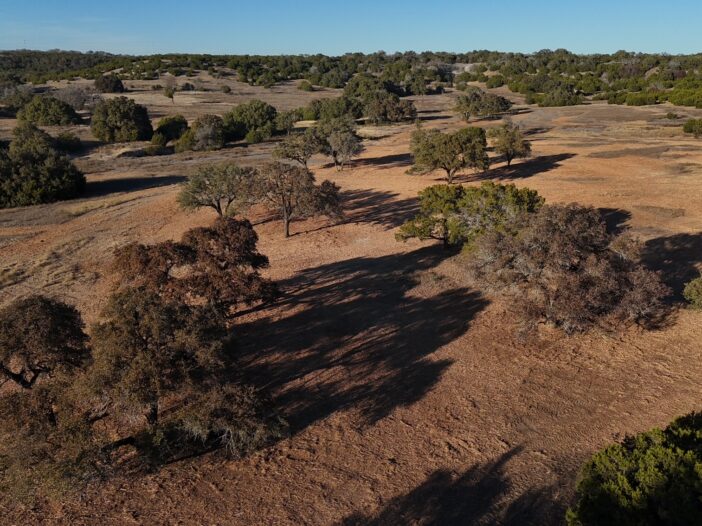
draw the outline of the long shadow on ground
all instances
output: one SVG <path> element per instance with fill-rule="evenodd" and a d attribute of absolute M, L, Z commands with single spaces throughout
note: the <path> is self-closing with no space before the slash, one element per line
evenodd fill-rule
<path fill-rule="evenodd" d="M 391 228 L 399 226 L 408 220 L 419 211 L 418 198 L 406 198 L 398 199 L 398 194 L 392 192 L 372 190 L 350 190 L 342 193 L 347 222 L 358 222 L 375 224 Z"/>
<path fill-rule="evenodd" d="M 682 292 L 686 283 L 700 275 L 697 266 L 702 263 L 702 232 L 692 234 L 684 233 L 661 237 L 652 239 L 646 242 L 642 254 L 642 258 L 649 268 L 660 271 L 663 280 L 672 290 L 677 300 L 682 298 Z"/>
<path fill-rule="evenodd" d="M 265 318 L 240 325 L 237 330 L 239 365 L 247 380 L 273 393 L 277 406 L 282 408 L 295 432 L 344 408 L 355 408 L 361 413 L 361 425 L 372 423 L 386 416 L 396 407 L 409 405 L 419 400 L 435 385 L 452 362 L 431 357 L 433 352 L 465 333 L 472 319 L 487 303 L 479 294 L 468 289 L 444 286 L 432 297 L 411 296 L 410 292 L 419 282 L 421 273 L 435 266 L 445 255 L 439 247 L 428 247 L 409 253 L 378 257 L 360 257 L 305 270 L 281 285 L 287 295 L 281 305 Z"/>
<path fill-rule="evenodd" d="M 472 181 L 492 179 L 493 180 L 515 180 L 528 178 L 541 173 L 545 173 L 553 170 L 559 167 L 563 161 L 567 160 L 575 156 L 575 154 L 568 153 L 554 155 L 540 156 L 513 164 L 509 167 L 505 166 L 489 170 L 483 173 L 475 174 L 465 178 L 465 181 Z"/>
<path fill-rule="evenodd" d="M 445 470 L 438 470 L 429 475 L 425 481 L 410 492 L 392 499 L 377 512 L 369 515 L 358 513 L 348 516 L 341 522 L 341 526 L 387 526 L 419 524 L 426 526 L 503 524 L 517 526 L 563 524 L 563 511 L 561 505 L 555 502 L 553 488 L 531 488 L 509 503 L 504 505 L 503 500 L 512 486 L 505 472 L 506 463 L 521 451 L 521 447 L 515 447 L 505 453 L 493 462 L 478 464 L 461 474 Z"/>
<path fill-rule="evenodd" d="M 141 177 L 119 178 L 97 181 L 87 181 L 85 193 L 82 197 L 101 197 L 115 193 L 123 193 L 134 192 L 147 189 L 172 185 L 180 183 L 187 179 L 183 176 L 163 176 L 155 177 Z"/>

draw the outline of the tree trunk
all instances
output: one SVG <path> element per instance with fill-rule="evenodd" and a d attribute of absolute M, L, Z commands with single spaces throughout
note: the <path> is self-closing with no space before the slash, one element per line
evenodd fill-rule
<path fill-rule="evenodd" d="M 512 158 L 511 157 L 507 157 L 507 167 L 510 167 L 512 160 Z"/>
<path fill-rule="evenodd" d="M 150 405 L 149 410 L 146 416 L 147 422 L 150 426 L 154 426 L 158 421 L 158 401 L 153 401 Z"/>
<path fill-rule="evenodd" d="M 447 181 L 448 184 L 452 184 L 453 180 L 453 175 L 452 171 L 447 169 L 446 171 Z"/>
<path fill-rule="evenodd" d="M 287 211 L 285 211 L 283 215 L 284 228 L 285 236 L 286 238 L 290 237 L 290 219 L 289 215 Z"/>

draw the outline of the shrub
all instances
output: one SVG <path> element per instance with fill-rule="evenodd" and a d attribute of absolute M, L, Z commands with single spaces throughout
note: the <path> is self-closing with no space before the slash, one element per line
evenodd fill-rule
<path fill-rule="evenodd" d="M 113 74 L 108 75 L 103 75 L 96 78 L 94 82 L 94 86 L 97 91 L 101 93 L 122 93 L 126 91 L 122 81 L 120 78 Z"/>
<path fill-rule="evenodd" d="M 304 80 L 298 85 L 298 89 L 302 91 L 310 92 L 314 91 L 314 87 L 309 81 L 305 80 Z"/>
<path fill-rule="evenodd" d="M 15 116 L 19 110 L 20 110 L 34 98 L 32 90 L 21 86 L 6 90 L 1 99 L 0 102 L 5 106 L 4 111 L 9 117 Z"/>
<path fill-rule="evenodd" d="M 683 132 L 693 134 L 695 138 L 699 138 L 702 134 L 702 119 L 689 119 L 684 123 L 683 128 Z"/>
<path fill-rule="evenodd" d="M 275 126 L 276 130 L 289 134 L 294 128 L 296 123 L 297 122 L 302 119 L 302 111 L 298 109 L 294 109 L 283 112 L 278 113 L 275 120 Z"/>
<path fill-rule="evenodd" d="M 364 148 L 361 139 L 355 132 L 347 130 L 335 130 L 330 133 L 326 140 L 329 152 L 333 160 L 336 167 L 339 171 L 343 170 L 345 164 L 362 152 Z"/>
<path fill-rule="evenodd" d="M 153 133 L 152 126 L 146 108 L 126 97 L 122 96 L 102 101 L 96 105 L 91 122 L 91 129 L 94 136 L 100 140 L 107 142 L 124 142 L 146 140 L 150 140 Z"/>
<path fill-rule="evenodd" d="M 81 119 L 75 111 L 69 104 L 50 96 L 36 96 L 18 112 L 17 116 L 19 120 L 30 122 L 34 124 L 45 126 L 56 125 L 68 125 L 81 123 Z"/>
<path fill-rule="evenodd" d="M 567 513 L 566 518 L 568 526 L 668 526 L 702 524 L 702 489 L 700 485 L 700 467 L 702 463 L 702 413 L 693 413 L 677 419 L 663 430 L 655 429 L 625 438 L 622 443 L 609 446 L 595 454 L 582 468 L 577 485 L 576 503 Z"/>
<path fill-rule="evenodd" d="M 222 118 L 218 116 L 205 114 L 199 117 L 194 121 L 192 127 L 185 132 L 180 138 L 176 144 L 176 151 L 179 152 L 190 150 L 200 151 L 201 150 L 215 150 L 223 148 L 225 144 L 225 130 Z"/>
<path fill-rule="evenodd" d="M 489 88 L 497 88 L 503 86 L 505 83 L 504 77 L 500 75 L 496 75 L 489 77 L 486 83 L 486 87 Z"/>
<path fill-rule="evenodd" d="M 419 193 L 420 209 L 419 214 L 401 226 L 395 238 L 402 241 L 412 238 L 441 240 L 445 246 L 470 244 L 478 237 L 488 231 L 514 232 L 523 221 L 526 214 L 534 213 L 540 209 L 544 201 L 536 191 L 527 188 L 519 189 L 514 185 L 501 185 L 486 181 L 479 187 L 465 187 L 458 185 L 433 185 Z"/>
<path fill-rule="evenodd" d="M 25 123 L 15 128 L 9 149 L 5 150 L 0 147 L 0 208 L 24 206 L 53 202 L 78 196 L 85 188 L 85 177 L 70 161 L 65 155 L 57 150 L 51 137 L 31 124 Z"/>
<path fill-rule="evenodd" d="M 636 322 L 647 325 L 656 321 L 665 311 L 661 300 L 670 292 L 661 282 L 657 274 L 646 269 L 639 261 L 637 244 L 626 238 L 609 234 L 600 215 L 596 210 L 575 205 L 562 206 L 550 205 L 531 215 L 516 235 L 509 232 L 490 231 L 479 238 L 469 260 L 469 266 L 477 278 L 507 294 L 526 322 L 530 325 L 545 321 L 563 329 L 567 333 L 585 330 L 594 326 L 610 327 L 623 322 Z"/>
<path fill-rule="evenodd" d="M 702 309 L 702 276 L 701 276 L 692 280 L 686 284 L 683 293 L 684 298 L 689 302 L 691 307 L 695 309 Z"/>
<path fill-rule="evenodd" d="M 256 128 L 248 131 L 245 136 L 245 141 L 250 144 L 254 144 L 259 143 L 264 141 L 272 136 L 272 127 L 270 124 L 260 128 Z"/>
<path fill-rule="evenodd" d="M 54 140 L 54 146 L 59 150 L 70 153 L 74 153 L 80 151 L 83 145 L 79 137 L 71 132 L 61 132 Z"/>
<path fill-rule="evenodd" d="M 228 140 L 238 140 L 246 137 L 246 134 L 254 130 L 265 130 L 261 133 L 264 134 L 268 131 L 272 133 L 277 113 L 276 109 L 272 106 L 262 101 L 254 99 L 246 103 L 240 104 L 224 115 L 224 123 Z"/>
<path fill-rule="evenodd" d="M 155 132 L 166 138 L 166 141 L 177 140 L 185 133 L 188 128 L 188 121 L 181 115 L 165 116 L 159 121 Z"/>
<path fill-rule="evenodd" d="M 230 86 L 226 85 L 222 85 L 221 88 L 220 87 L 222 93 L 227 94 L 231 93 L 232 90 L 231 90 Z"/>

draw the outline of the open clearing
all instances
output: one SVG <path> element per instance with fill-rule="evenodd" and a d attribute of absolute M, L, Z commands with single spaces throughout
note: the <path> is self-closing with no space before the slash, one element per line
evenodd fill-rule
<path fill-rule="evenodd" d="M 254 210 L 252 218 L 271 267 L 267 274 L 280 282 L 286 296 L 274 307 L 242 316 L 236 329 L 237 351 L 252 380 L 269 390 L 291 423 L 292 435 L 268 449 L 241 461 L 225 461 L 215 454 L 176 463 L 144 478 L 116 480 L 58 508 L 0 508 L 0 512 L 14 524 L 239 524 L 243 525 L 414 524 L 559 524 L 572 495 L 577 469 L 594 451 L 626 435 L 669 423 L 674 417 L 698 409 L 702 390 L 702 314 L 680 309 L 667 327 L 650 333 L 634 328 L 617 335 L 595 332 L 570 338 L 549 329 L 522 338 L 501 299 L 485 295 L 435 243 L 396 243 L 393 232 L 416 208 L 417 191 L 441 181 L 440 174 L 408 175 L 411 125 L 362 129 L 366 151 L 343 172 L 337 172 L 320 156 L 310 164 L 319 181 L 328 177 L 342 187 L 347 217 L 340 225 L 318 220 L 293 223 L 293 237 L 284 240 L 281 224 Z M 471 184 L 487 177 L 537 189 L 550 202 L 575 202 L 603 209 L 611 228 L 628 228 L 645 242 L 645 258 L 679 293 L 684 282 L 696 276 L 702 260 L 702 152 L 699 141 L 683 135 L 680 122 L 666 120 L 667 105 L 638 108 L 594 104 L 563 108 L 526 107 L 515 117 L 532 139 L 533 157 L 507 168 L 499 163 L 486 174 L 464 173 L 460 181 Z M 0 211 L 0 304 L 39 289 L 76 304 L 92 322 L 106 299 L 112 249 L 131 241 L 151 242 L 180 237 L 186 229 L 212 221 L 212 212 L 184 213 L 175 204 L 178 183 L 199 163 L 228 160 L 254 165 L 269 157 L 271 145 L 233 146 L 221 151 L 138 158 L 120 155 L 135 146 L 94 146 L 76 161 L 89 180 L 86 198 L 37 207 Z M 321 94 L 300 92 L 291 84 L 268 90 L 231 82 L 232 94 L 201 92 L 177 93 L 174 103 L 147 88 L 127 94 L 148 107 L 151 115 L 221 113 L 243 99 L 260 98 L 282 109 L 301 105 Z M 413 98 L 426 127 L 457 128 L 463 124 L 451 112 L 453 93 Z M 7 137 L 15 121 L 0 120 L 0 137 Z M 702 116 L 700 110 L 678 109 L 685 116 Z M 500 121 L 480 121 L 479 126 L 494 126 Z"/>

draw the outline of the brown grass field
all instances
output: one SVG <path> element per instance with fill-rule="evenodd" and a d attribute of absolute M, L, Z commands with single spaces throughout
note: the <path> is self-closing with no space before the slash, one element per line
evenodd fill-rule
<path fill-rule="evenodd" d="M 276 306 L 243 316 L 235 330 L 242 364 L 252 380 L 269 391 L 292 425 L 291 437 L 242 461 L 227 461 L 214 454 L 170 464 L 157 473 L 135 479 L 119 478 L 59 504 L 22 507 L 0 502 L 2 524 L 145 525 L 246 525 L 559 524 L 571 499 L 579 466 L 596 450 L 629 434 L 664 425 L 677 416 L 700 408 L 702 388 L 702 313 L 679 308 L 664 328 L 649 332 L 634 327 L 617 334 L 595 332 L 569 337 L 547 328 L 523 338 L 504 301 L 481 291 L 464 273 L 459 260 L 449 258 L 432 242 L 395 242 L 394 231 L 416 208 L 417 191 L 441 181 L 440 174 L 408 175 L 411 124 L 363 129 L 366 151 L 341 173 L 319 156 L 310 164 L 318 179 L 333 179 L 342 188 L 347 218 L 336 226 L 321 218 L 293 224 L 293 237 L 284 240 L 281 224 L 256 210 L 251 217 L 272 267 L 266 273 L 280 283 L 286 294 Z M 682 134 L 681 122 L 665 119 L 669 105 L 639 108 L 593 104 L 564 108 L 522 106 L 515 119 L 531 137 L 534 155 L 507 168 L 498 163 L 486 174 L 463 173 L 460 181 L 471 185 L 488 178 L 536 188 L 549 202 L 575 202 L 601 208 L 612 228 L 627 228 L 645 243 L 644 257 L 653 268 L 660 269 L 677 294 L 702 264 L 702 149 L 699 141 Z M 180 181 L 200 163 L 228 160 L 254 165 L 269 157 L 272 145 L 231 146 L 221 151 L 138 158 L 120 155 L 136 145 L 92 145 L 76 162 L 89 178 L 86 198 L 49 205 L 0 211 L 0 304 L 39 290 L 78 305 L 91 323 L 106 299 L 112 249 L 131 241 L 152 242 L 180 237 L 186 229 L 212 221 L 213 212 L 185 213 L 174 202 Z M 284 110 L 336 92 L 304 93 L 291 84 L 268 90 L 228 81 L 233 92 L 177 92 L 174 103 L 141 82 L 127 95 L 148 106 L 152 118 L 178 112 L 190 119 L 201 113 L 222 113 L 239 101 L 258 97 Z M 451 111 L 454 93 L 414 98 L 425 127 L 456 128 L 463 125 Z M 0 120 L 0 137 L 7 137 L 15 121 Z M 677 107 L 680 115 L 701 117 L 702 111 Z M 219 86 L 225 81 L 204 78 L 205 85 Z M 88 141 L 89 128 L 75 129 Z M 500 121 L 481 121 L 477 125 L 494 126 Z"/>

